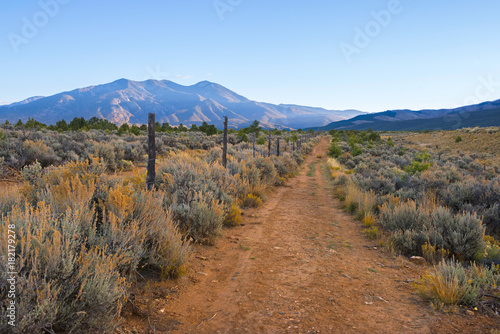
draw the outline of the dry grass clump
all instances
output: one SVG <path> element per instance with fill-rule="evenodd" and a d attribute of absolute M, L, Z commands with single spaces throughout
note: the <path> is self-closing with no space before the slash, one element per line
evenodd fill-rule
<path fill-rule="evenodd" d="M 373 212 L 375 205 L 375 195 L 373 191 L 369 192 L 365 192 L 353 183 L 352 182 L 347 185 L 347 194 L 345 198 L 345 205 L 347 210 L 352 213 L 355 213 L 357 218 L 360 219 Z"/>
<path fill-rule="evenodd" d="M 232 227 L 240 225 L 242 220 L 241 213 L 241 211 L 235 203 L 233 203 L 231 209 L 227 214 L 224 220 L 224 226 Z"/>
<path fill-rule="evenodd" d="M 242 207 L 247 208 L 256 208 L 262 206 L 263 203 L 261 198 L 252 194 L 248 194 L 243 200 L 242 203 Z"/>
<path fill-rule="evenodd" d="M 456 261 L 442 261 L 430 271 L 430 272 L 422 277 L 414 286 L 422 297 L 443 306 L 450 305 L 456 305 L 475 306 L 488 294 L 498 294 L 497 287 L 500 282 L 500 275 L 499 268 L 488 268 L 474 264 L 466 268 Z"/>

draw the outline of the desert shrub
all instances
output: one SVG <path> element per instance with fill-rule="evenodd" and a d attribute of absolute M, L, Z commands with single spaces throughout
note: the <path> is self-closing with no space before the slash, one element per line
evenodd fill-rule
<path fill-rule="evenodd" d="M 356 157 L 362 154 L 363 154 L 363 153 L 362 149 L 357 145 L 355 143 L 352 147 L 351 154 L 354 157 Z"/>
<path fill-rule="evenodd" d="M 422 247 L 422 254 L 426 261 L 432 264 L 436 264 L 448 258 L 450 253 L 447 249 L 439 248 L 430 244 L 426 242 Z"/>
<path fill-rule="evenodd" d="M 263 204 L 262 199 L 258 196 L 252 194 L 248 194 L 243 200 L 242 203 L 242 207 L 247 208 L 254 208 L 259 207 Z"/>
<path fill-rule="evenodd" d="M 163 277 L 180 275 L 190 247 L 182 241 L 181 235 L 169 214 L 162 209 L 163 194 L 152 192 L 134 192 L 130 185 L 120 185 L 116 181 L 110 182 L 99 173 L 100 167 L 88 161 L 72 164 L 71 168 L 56 168 L 48 170 L 35 181 L 33 167 L 28 167 L 26 172 L 36 200 L 34 204 L 27 203 L 25 197 L 18 200 L 0 221 L 0 227 L 6 229 L 8 225 L 15 225 L 18 238 L 16 247 L 18 276 L 17 285 L 19 291 L 17 305 L 18 326 L 21 332 L 37 333 L 46 332 L 99 332 L 112 331 L 116 323 L 114 319 L 119 315 L 121 307 L 127 296 L 127 289 L 140 269 L 146 267 L 157 270 Z M 0 250 L 0 262 L 6 263 L 6 249 Z M 0 285 L 5 285 L 6 271 L 0 272 Z M 4 316 L 6 301 L 1 300 L 0 313 Z M 0 331 L 5 331 L 1 324 Z"/>
<path fill-rule="evenodd" d="M 231 209 L 234 199 L 241 198 L 248 192 L 249 184 L 238 175 L 232 175 L 230 171 L 217 163 L 208 163 L 191 155 L 183 153 L 172 154 L 159 166 L 156 186 L 167 194 L 164 199 L 164 207 L 172 212 L 174 219 L 185 234 L 198 242 L 204 242 L 213 243 L 220 230 L 225 216 Z M 276 171 L 270 159 L 267 159 L 265 166 L 273 171 L 275 176 Z"/>
<path fill-rule="evenodd" d="M 483 250 L 479 251 L 475 254 L 474 259 L 477 261 L 500 261 L 500 242 L 496 240 L 492 237 L 487 235 L 486 234 L 484 239 L 485 243 L 485 247 Z"/>
<path fill-rule="evenodd" d="M 26 140 L 23 144 L 23 158 L 25 158 L 26 163 L 29 164 L 33 163 L 36 161 L 40 162 L 43 167 L 58 163 L 61 159 L 57 156 L 52 148 L 48 146 L 41 140 L 34 141 Z"/>
<path fill-rule="evenodd" d="M 423 298 L 445 305 L 455 305 L 459 304 L 469 306 L 476 306 L 484 294 L 495 288 L 500 281 L 500 274 L 495 270 L 478 266 L 474 264 L 467 268 L 463 267 L 459 262 L 452 261 L 448 262 L 442 261 L 427 274 L 422 277 L 414 286 Z"/>
<path fill-rule="evenodd" d="M 338 175 L 334 182 L 335 186 L 344 186 L 348 184 L 350 179 L 349 178 L 346 174 L 341 174 L 339 175 Z"/>
<path fill-rule="evenodd" d="M 381 234 L 377 226 L 371 226 L 369 227 L 364 229 L 363 232 L 366 238 L 367 238 L 370 240 L 375 240 L 379 238 Z"/>
<path fill-rule="evenodd" d="M 140 230 L 145 234 L 144 237 L 143 254 L 140 262 L 141 266 L 147 266 L 159 270 L 161 273 L 162 277 L 177 277 L 182 274 L 183 267 L 188 258 L 189 252 L 189 245 L 182 242 L 182 237 L 170 214 L 162 209 L 163 198 L 164 194 L 144 191 L 134 194 L 134 202 L 133 207 L 132 220 L 137 222 Z"/>
<path fill-rule="evenodd" d="M 399 204 L 385 203 L 380 209 L 380 222 L 384 229 L 395 234 L 395 243 L 402 253 L 409 255 L 422 254 L 422 247 L 427 243 L 431 246 L 440 249 L 444 249 L 454 256 L 461 260 L 469 260 L 473 258 L 475 253 L 484 248 L 484 229 L 480 219 L 475 215 L 469 213 L 459 214 L 453 214 L 449 209 L 442 207 L 437 207 L 431 211 L 418 206 L 413 200 Z"/>
<path fill-rule="evenodd" d="M 335 142 L 332 142 L 329 147 L 328 152 L 328 156 L 335 158 L 336 158 L 340 157 L 343 153 L 343 152 L 342 148 Z"/>
<path fill-rule="evenodd" d="M 362 222 L 365 227 L 370 227 L 374 225 L 376 221 L 376 218 L 374 214 L 372 213 L 366 213 L 362 219 Z"/>
<path fill-rule="evenodd" d="M 443 243 L 441 248 L 448 250 L 450 254 L 454 255 L 461 260 L 469 260 L 473 259 L 475 253 L 485 248 L 484 241 L 484 229 L 481 220 L 474 214 L 467 213 L 454 215 L 448 208 L 437 207 L 430 215 L 432 225 L 437 231 L 441 237 Z"/>
<path fill-rule="evenodd" d="M 231 209 L 232 210 L 227 213 L 223 223 L 224 225 L 225 226 L 232 227 L 240 225 L 242 220 L 241 215 L 241 211 L 235 203 L 233 203 Z"/>
<path fill-rule="evenodd" d="M 274 156 L 271 158 L 275 168 L 278 176 L 282 178 L 286 177 L 290 175 L 296 170 L 297 166 L 297 164 L 294 160 L 290 159 L 288 155 L 283 156 L 279 157 Z"/>
<path fill-rule="evenodd" d="M 2 190 L 2 192 L 0 192 L 0 210 L 3 214 L 7 214 L 12 210 L 15 205 L 21 201 L 21 195 L 19 191 L 18 187 L 12 186 L 13 187 L 8 187 L 4 186 Z"/>
<path fill-rule="evenodd" d="M 178 222 L 180 229 L 191 238 L 198 242 L 213 245 L 220 233 L 224 218 L 224 211 L 222 206 L 213 198 L 211 202 L 207 202 L 199 193 L 187 198 L 192 201 L 187 203 L 183 203 L 175 198 L 173 203 L 169 205 L 169 209 L 171 212 L 175 221 Z"/>
<path fill-rule="evenodd" d="M 48 206 L 43 203 L 36 208 L 29 206 L 24 209 L 16 208 L 6 217 L 1 220 L 2 229 L 11 224 L 15 225 L 18 236 L 16 269 L 20 272 L 16 284 L 19 292 L 16 303 L 17 307 L 18 327 L 22 332 L 39 333 L 49 330 L 69 332 L 77 330 L 82 331 L 102 331 L 112 328 L 112 319 L 118 315 L 126 294 L 127 283 L 116 267 L 119 255 L 106 253 L 105 249 L 99 247 L 86 249 L 84 239 L 76 232 L 79 223 L 90 218 L 89 210 L 84 208 L 79 212 L 67 211 L 63 217 L 53 214 Z M 6 271 L 2 270 L 0 280 L 4 283 L 7 277 Z M 2 263 L 6 263 L 6 254 L 2 251 Z M 2 314 L 6 308 L 2 307 Z"/>
<path fill-rule="evenodd" d="M 93 155 L 103 160 L 108 166 L 111 170 L 114 170 L 118 168 L 117 160 L 117 155 L 115 151 L 114 147 L 111 143 L 107 142 L 102 142 L 104 143 L 95 143 L 93 146 L 94 150 Z"/>
<path fill-rule="evenodd" d="M 495 234 L 500 234 L 500 203 L 496 203 L 492 206 L 481 211 L 479 213 L 483 215 L 483 222 L 485 225 L 488 231 Z"/>
<path fill-rule="evenodd" d="M 340 164 L 347 165 L 348 162 L 352 159 L 352 155 L 349 153 L 344 153 L 338 157 L 337 160 Z"/>
<path fill-rule="evenodd" d="M 452 208 L 456 211 L 460 210 L 466 204 L 479 204 L 485 192 L 483 185 L 478 182 L 474 180 L 469 179 L 464 181 L 448 185 L 447 193 L 444 195 L 443 202 Z"/>
<path fill-rule="evenodd" d="M 418 209 L 415 201 L 408 201 L 400 204 L 386 203 L 380 208 L 380 223 L 385 230 L 392 232 L 403 232 L 409 230 L 414 230 L 419 231 L 423 229 L 424 224 L 428 217 L 426 213 Z"/>
<path fill-rule="evenodd" d="M 360 219 L 373 212 L 375 200 L 375 195 L 373 191 L 367 192 L 364 191 L 353 183 L 352 182 L 347 185 L 347 194 L 345 200 L 345 204 L 347 211 L 352 212 L 350 213 L 356 212 L 356 216 Z"/>
<path fill-rule="evenodd" d="M 275 167 L 271 158 L 256 157 L 253 162 L 257 169 L 258 169 L 260 173 L 259 174 L 261 183 L 265 184 L 272 185 L 275 183 L 277 175 Z"/>

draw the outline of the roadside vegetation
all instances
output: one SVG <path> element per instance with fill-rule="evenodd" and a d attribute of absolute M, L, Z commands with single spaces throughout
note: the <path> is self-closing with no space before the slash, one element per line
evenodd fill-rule
<path fill-rule="evenodd" d="M 495 162 L 496 157 L 488 153 L 475 152 L 468 154 L 448 148 L 444 145 L 420 147 L 407 144 L 405 134 L 396 134 L 394 138 L 371 131 L 341 131 L 331 130 L 332 141 L 329 151 L 329 166 L 335 185 L 335 195 L 344 202 L 345 209 L 355 215 L 363 223 L 365 236 L 404 256 L 421 256 L 435 267 L 414 286 L 421 295 L 443 309 L 451 306 L 462 305 L 470 307 L 481 307 L 483 311 L 495 314 L 499 309 L 500 291 L 498 287 L 500 280 L 500 244 L 497 240 L 500 235 L 500 171 Z M 450 133 L 450 145 L 466 145 L 465 140 L 455 140 L 458 136 Z M 499 128 L 488 129 L 492 137 L 500 132 Z M 491 146 L 499 146 L 494 141 Z"/>
<path fill-rule="evenodd" d="M 295 173 L 305 154 L 309 153 L 317 139 L 303 140 L 294 144 L 296 150 L 282 147 L 280 156 L 276 156 L 275 148 L 267 157 L 267 134 L 260 134 L 261 130 L 253 128 L 230 134 L 227 169 L 221 166 L 220 135 L 200 132 L 160 132 L 157 137 L 158 161 L 154 191 L 145 191 L 146 174 L 134 164 L 145 160 L 146 138 L 144 134 L 118 134 L 119 129 L 95 129 L 61 132 L 42 127 L 38 129 L 22 126 L 3 125 L 0 142 L 3 176 L 20 175 L 22 186 L 0 196 L 2 212 L 0 227 L 5 232 L 9 226 L 15 226 L 16 278 L 17 299 L 16 303 L 17 331 L 27 333 L 84 332 L 114 331 L 122 309 L 131 303 L 129 293 L 131 287 L 144 272 L 159 278 L 175 278 L 186 273 L 189 265 L 190 245 L 194 243 L 215 244 L 223 226 L 237 226 L 241 221 L 241 207 L 261 205 L 269 189 L 282 184 Z M 7 248 L 3 246 L 0 255 L 0 287 L 7 286 Z M 245 141 L 242 135 L 264 139 L 263 145 L 258 145 L 254 158 L 252 144 Z M 277 135 L 294 142 L 298 134 L 273 131 L 273 147 Z M 6 319 L 7 297 L 0 300 L 0 318 Z M 11 330 L 6 323 L 0 322 L 0 332 Z M 126 166 L 130 171 L 124 174 L 118 172 Z"/>

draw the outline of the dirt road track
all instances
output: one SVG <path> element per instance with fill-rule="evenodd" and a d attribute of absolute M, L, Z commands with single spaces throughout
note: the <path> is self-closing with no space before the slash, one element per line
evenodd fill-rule
<path fill-rule="evenodd" d="M 449 315 L 432 311 L 428 303 L 422 301 L 412 292 L 411 284 L 425 269 L 377 248 L 375 243 L 363 237 L 361 223 L 342 211 L 339 202 L 332 197 L 331 186 L 323 171 L 328 141 L 325 137 L 308 157 L 300 174 L 272 193 L 262 208 L 245 211 L 243 226 L 227 230 L 216 247 L 196 246 L 189 275 L 176 281 L 153 284 L 143 288 L 152 315 L 147 322 L 142 321 L 144 331 L 160 333 L 490 333 L 492 328 L 500 325 L 497 320 L 463 314 Z M 141 328 L 141 321 L 129 318 L 129 325 Z"/>

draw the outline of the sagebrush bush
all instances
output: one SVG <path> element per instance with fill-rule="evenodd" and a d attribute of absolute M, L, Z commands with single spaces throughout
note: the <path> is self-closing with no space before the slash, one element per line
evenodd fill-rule
<path fill-rule="evenodd" d="M 422 254 L 422 246 L 427 243 L 431 246 L 446 250 L 452 255 L 461 260 L 468 260 L 473 259 L 475 253 L 484 248 L 484 230 L 481 220 L 475 215 L 469 213 L 457 214 L 453 214 L 449 209 L 442 207 L 437 207 L 431 210 L 422 207 L 418 207 L 414 200 L 397 204 L 385 203 L 380 209 L 380 222 L 384 229 L 395 234 L 395 244 L 404 254 L 411 255 L 418 255 Z"/>
<path fill-rule="evenodd" d="M 459 262 L 453 261 L 446 262 L 442 261 L 430 272 L 413 285 L 424 298 L 441 303 L 445 305 L 453 305 L 460 304 L 468 306 L 476 306 L 484 293 L 488 293 L 489 290 L 495 289 L 500 282 L 500 274 L 497 269 L 491 269 L 473 264 L 465 269 Z"/>
<path fill-rule="evenodd" d="M 442 241 L 442 248 L 450 252 L 450 254 L 454 255 L 461 260 L 473 260 L 474 254 L 485 247 L 484 240 L 484 229 L 481 220 L 474 214 L 467 213 L 454 215 L 448 208 L 437 207 L 430 215 L 432 226 L 441 237 Z"/>
<path fill-rule="evenodd" d="M 46 171 L 37 182 L 31 182 L 26 185 L 32 187 L 29 196 L 33 198 L 33 203 L 27 202 L 27 197 L 20 198 L 1 219 L 0 227 L 6 229 L 8 225 L 15 225 L 18 238 L 16 247 L 18 278 L 18 326 L 21 332 L 33 333 L 50 332 L 99 332 L 112 330 L 115 325 L 114 321 L 127 297 L 127 290 L 139 270 L 146 267 L 156 270 L 164 277 L 179 275 L 188 256 L 189 246 L 183 239 L 169 215 L 162 207 L 163 194 L 154 192 L 135 192 L 128 186 L 110 182 L 101 174 L 93 174 L 97 168 L 89 162 L 76 164 L 71 168 L 58 168 Z M 2 248 L 0 255 L 1 264 L 6 263 L 6 249 Z M 0 272 L 0 286 L 5 283 L 7 271 Z M 0 309 L 5 312 L 4 303 Z"/>
<path fill-rule="evenodd" d="M 185 153 L 172 154 L 164 161 L 160 165 L 158 169 L 158 176 L 156 182 L 157 187 L 166 193 L 164 204 L 165 208 L 171 211 L 175 220 L 183 232 L 196 241 L 213 243 L 214 239 L 219 233 L 223 221 L 227 212 L 229 212 L 235 199 L 243 197 L 243 194 L 248 192 L 249 186 L 239 175 L 234 176 L 226 169 L 217 163 L 207 163 L 200 159 Z"/>
<path fill-rule="evenodd" d="M 399 204 L 391 203 L 385 203 L 380 209 L 380 223 L 385 230 L 392 232 L 419 231 L 423 229 L 425 223 L 428 218 L 427 214 L 421 210 L 418 209 L 415 201 L 408 201 Z"/>

